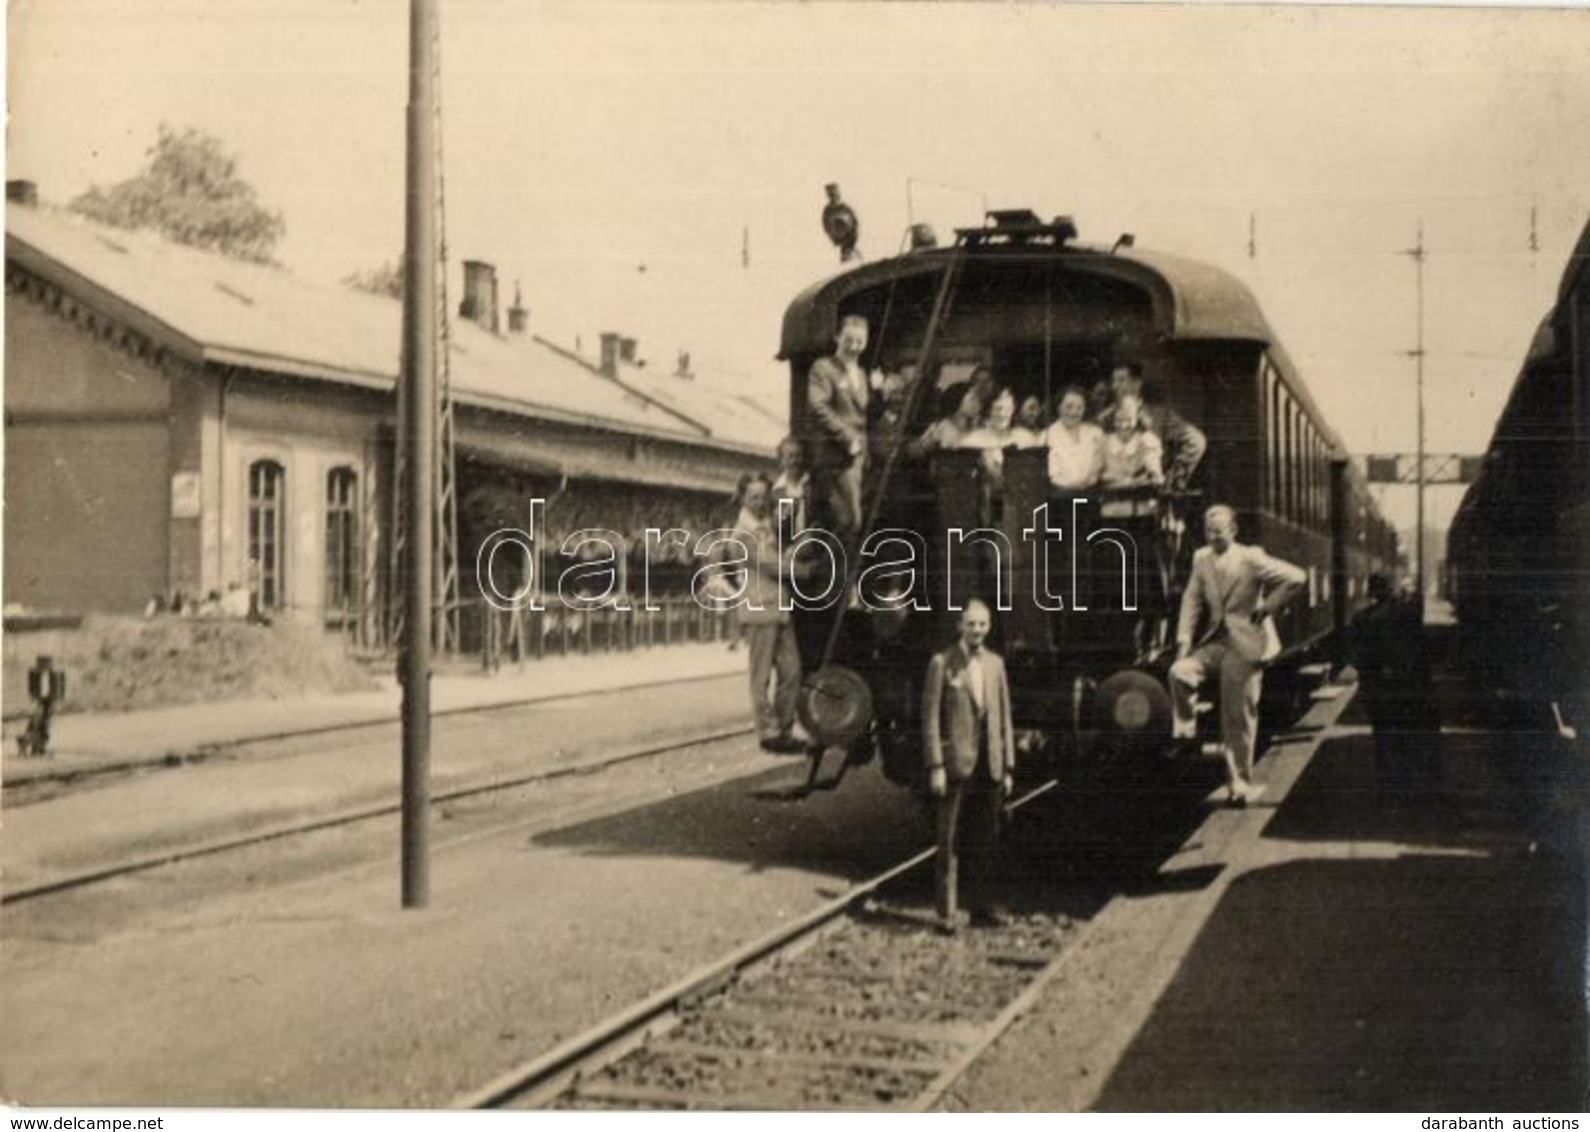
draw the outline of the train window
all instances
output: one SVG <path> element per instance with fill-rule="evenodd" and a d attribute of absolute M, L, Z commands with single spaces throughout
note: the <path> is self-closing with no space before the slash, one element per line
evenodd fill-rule
<path fill-rule="evenodd" d="M 1274 419 L 1276 442 L 1273 466 L 1275 474 L 1276 492 L 1274 511 L 1277 516 L 1284 516 L 1288 486 L 1286 422 L 1285 404 L 1286 394 L 1283 386 L 1278 386 L 1276 392 Z"/>
<path fill-rule="evenodd" d="M 1304 502 L 1307 497 L 1304 485 L 1304 473 L 1309 471 L 1304 454 L 1307 441 L 1304 436 L 1304 427 L 1307 423 L 1302 412 L 1302 406 L 1293 401 L 1293 522 L 1300 526 L 1305 525 Z"/>
<path fill-rule="evenodd" d="M 1305 509 L 1306 521 L 1311 528 L 1317 526 L 1317 437 L 1312 421 L 1308 421 L 1307 442 L 1304 454 L 1305 462 Z"/>
<path fill-rule="evenodd" d="M 1313 518 L 1316 529 L 1322 529 L 1324 525 L 1324 496 L 1323 489 L 1324 483 L 1322 453 L 1322 441 L 1316 431 L 1313 439 L 1312 452 L 1313 484 Z"/>
<path fill-rule="evenodd" d="M 1298 519 L 1299 476 L 1298 447 L 1298 413 L 1296 407 L 1289 395 L 1286 399 L 1286 436 L 1285 455 L 1287 492 L 1283 510 L 1285 517 L 1294 522 Z"/>
<path fill-rule="evenodd" d="M 1323 528 L 1323 483 L 1321 454 L 1322 443 L 1317 431 L 1311 430 L 1310 459 L 1311 500 L 1310 511 L 1312 523 L 1317 530 Z"/>
<path fill-rule="evenodd" d="M 1300 521 L 1306 526 L 1312 526 L 1313 518 L 1313 468 L 1312 464 L 1313 430 L 1311 419 L 1305 415 L 1300 417 L 1300 426 L 1303 438 L 1299 453 L 1301 469 Z"/>
<path fill-rule="evenodd" d="M 1326 442 L 1322 437 L 1318 440 L 1317 461 L 1318 524 L 1322 532 L 1327 531 L 1329 524 L 1329 462 Z"/>
<path fill-rule="evenodd" d="M 1274 515 L 1280 512 L 1282 494 L 1282 471 L 1281 464 L 1282 442 L 1280 410 L 1281 389 L 1278 371 L 1271 364 L 1267 371 L 1267 413 L 1268 457 L 1266 461 L 1266 471 L 1268 494 L 1268 508 Z"/>

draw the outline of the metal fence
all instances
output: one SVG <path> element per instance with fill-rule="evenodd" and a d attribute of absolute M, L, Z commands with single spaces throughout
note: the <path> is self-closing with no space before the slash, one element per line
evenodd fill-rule
<path fill-rule="evenodd" d="M 516 663 L 551 656 L 582 655 L 600 652 L 618 652 L 695 642 L 728 641 L 736 627 L 731 614 L 703 607 L 692 595 L 686 594 L 654 598 L 655 608 L 580 610 L 555 603 L 545 609 L 498 610 L 482 600 L 465 602 L 461 611 L 461 654 L 480 656 L 484 668 L 495 669 L 505 661 Z"/>

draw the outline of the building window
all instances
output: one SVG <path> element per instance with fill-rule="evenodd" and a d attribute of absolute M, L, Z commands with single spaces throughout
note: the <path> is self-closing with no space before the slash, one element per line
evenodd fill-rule
<path fill-rule="evenodd" d="M 327 475 L 325 540 L 326 568 L 325 607 L 327 614 L 351 614 L 356 611 L 360 592 L 360 575 L 358 477 L 353 468 L 340 467 L 331 470 Z"/>
<path fill-rule="evenodd" d="M 261 459 L 251 464 L 248 473 L 248 556 L 251 586 L 262 609 L 280 609 L 284 600 L 284 543 L 285 469 L 279 462 Z"/>

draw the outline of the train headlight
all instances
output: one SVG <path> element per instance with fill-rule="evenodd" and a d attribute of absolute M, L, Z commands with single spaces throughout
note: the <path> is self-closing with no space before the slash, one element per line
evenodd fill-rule
<path fill-rule="evenodd" d="M 1123 693 L 1116 698 L 1112 706 L 1113 721 L 1120 730 L 1139 731 L 1146 727 L 1152 716 L 1152 708 L 1148 697 L 1139 689 L 1134 688 Z"/>
<path fill-rule="evenodd" d="M 871 691 L 865 680 L 853 670 L 835 664 L 820 669 L 802 682 L 797 703 L 798 714 L 805 729 L 813 739 L 824 746 L 847 746 L 862 734 L 871 722 L 873 715 Z"/>
<path fill-rule="evenodd" d="M 1110 676 L 1099 685 L 1096 692 L 1097 717 L 1106 728 L 1122 736 L 1152 740 L 1168 734 L 1172 712 L 1169 694 L 1164 685 L 1148 674 L 1138 670 L 1122 670 Z"/>

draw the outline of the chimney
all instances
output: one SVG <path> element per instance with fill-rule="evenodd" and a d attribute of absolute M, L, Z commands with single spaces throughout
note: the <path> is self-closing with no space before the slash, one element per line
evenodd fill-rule
<path fill-rule="evenodd" d="M 523 335 L 527 329 L 528 310 L 522 305 L 522 298 L 520 284 L 516 279 L 515 286 L 514 304 L 508 310 L 508 334 L 513 335 Z"/>
<path fill-rule="evenodd" d="M 688 351 L 680 350 L 677 355 L 677 362 L 674 376 L 686 380 L 693 380 L 695 375 L 691 367 L 691 356 Z"/>
<path fill-rule="evenodd" d="M 622 337 L 617 332 L 602 332 L 600 336 L 600 372 L 605 376 L 611 378 L 617 377 Z"/>
<path fill-rule="evenodd" d="M 36 183 L 30 180 L 19 180 L 6 181 L 6 201 L 27 207 L 36 207 L 38 202 Z"/>
<path fill-rule="evenodd" d="M 619 341 L 619 351 L 621 359 L 625 364 L 636 365 L 637 340 L 632 337 L 621 337 Z"/>
<path fill-rule="evenodd" d="M 464 272 L 464 296 L 459 309 L 460 316 L 473 321 L 491 333 L 499 333 L 496 272 L 493 264 L 477 260 L 465 260 L 463 264 Z"/>

